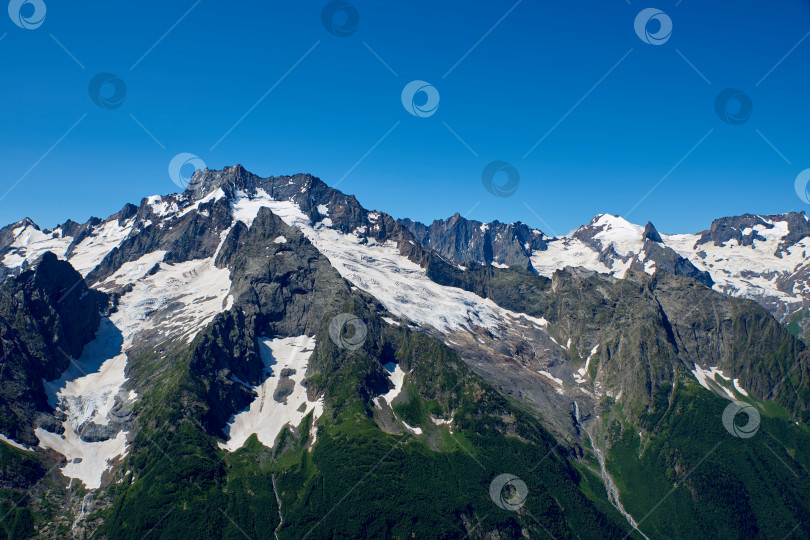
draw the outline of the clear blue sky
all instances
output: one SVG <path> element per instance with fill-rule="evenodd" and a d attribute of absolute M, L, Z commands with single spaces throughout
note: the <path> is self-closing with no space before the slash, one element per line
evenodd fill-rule
<path fill-rule="evenodd" d="M 202 0 L 121 2 L 44 0 L 48 14 L 39 29 L 21 29 L 5 16 L 0 21 L 0 172 L 0 196 L 26 175 L 0 202 L 0 222 L 7 223 L 29 216 L 43 226 L 109 214 L 145 196 L 177 191 L 166 172 L 170 159 L 181 151 L 196 154 L 212 169 L 238 163 L 262 176 L 309 172 L 355 196 L 367 207 L 427 222 L 459 212 L 477 220 L 521 221 L 561 235 L 601 212 L 623 214 L 639 224 L 651 219 L 662 232 L 690 232 L 707 228 L 712 218 L 745 212 L 770 213 L 807 209 L 792 188 L 796 174 L 810 166 L 810 37 L 810 1 L 666 0 L 650 4 L 636 0 L 504 1 L 428 1 L 388 2 L 352 0 L 360 21 L 351 36 L 335 37 L 322 24 L 323 1 L 225 2 Z M 674 27 L 669 41 L 659 46 L 643 43 L 634 30 L 635 15 L 650 5 L 668 14 Z M 511 163 L 520 174 L 519 190 L 510 198 L 493 197 L 482 185 L 481 170 L 495 159 Z M 715 96 L 730 86 L 744 91 L 754 104 L 751 118 L 741 126 L 724 123 L 715 112 Z M 409 114 L 401 104 L 401 90 L 412 80 L 428 81 L 441 95 L 434 115 L 422 118 Z M 110 111 L 97 106 L 88 96 L 88 83 L 100 72 L 112 72 L 124 81 L 127 90 L 123 105 Z M 677 163 L 681 162 L 641 203 L 637 204 Z M 215 146 L 250 108 L 254 109 Z M 31 16 L 34 6 L 26 5 L 22 15 Z"/>

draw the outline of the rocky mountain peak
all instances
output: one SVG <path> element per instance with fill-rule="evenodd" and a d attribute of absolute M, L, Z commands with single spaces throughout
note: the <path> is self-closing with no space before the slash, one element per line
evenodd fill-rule
<path fill-rule="evenodd" d="M 658 243 L 662 243 L 663 241 L 660 235 L 651 222 L 648 221 L 646 225 L 642 234 L 642 238 L 646 240 L 650 240 Z"/>
<path fill-rule="evenodd" d="M 259 177 L 247 171 L 239 164 L 225 167 L 221 171 L 206 169 L 196 171 L 190 180 L 185 192 L 193 199 L 199 199 L 207 195 L 218 188 L 230 185 L 237 189 L 254 188 Z"/>

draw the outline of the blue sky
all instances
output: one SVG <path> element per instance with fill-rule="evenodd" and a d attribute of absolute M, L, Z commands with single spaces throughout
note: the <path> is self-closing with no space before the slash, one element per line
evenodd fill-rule
<path fill-rule="evenodd" d="M 48 11 L 37 29 L 18 28 L 9 16 L 0 21 L 0 185 L 0 221 L 5 224 L 29 216 L 43 226 L 109 214 L 146 196 L 176 191 L 166 168 L 178 152 L 197 154 L 211 169 L 238 163 L 262 176 L 309 172 L 355 196 L 367 207 L 428 222 L 459 212 L 477 220 L 523 221 L 551 233 L 563 234 L 601 212 L 620 214 L 641 225 L 651 219 L 662 232 L 692 232 L 707 228 L 713 218 L 746 212 L 771 213 L 808 209 L 794 191 L 794 178 L 810 165 L 810 108 L 807 101 L 810 69 L 810 1 L 779 2 L 667 0 L 650 4 L 632 0 L 392 2 L 350 1 L 360 20 L 350 36 L 335 36 L 322 25 L 323 1 L 217 2 L 212 0 L 119 2 L 42 0 Z M 633 29 L 637 13 L 651 6 L 666 14 L 673 24 L 670 38 L 661 45 L 646 44 Z M 123 103 L 115 109 L 100 108 L 89 98 L 88 83 L 101 72 L 113 73 L 127 85 Z M 722 121 L 715 109 L 715 97 L 726 88 L 738 88 L 754 105 L 750 119 L 738 126 Z M 402 106 L 401 91 L 413 80 L 427 81 L 441 98 L 431 116 L 415 117 Z M 513 165 L 521 181 L 511 197 L 496 197 L 483 187 L 481 174 L 496 159 Z M 24 18 L 35 12 L 31 4 L 22 6 Z M 645 28 L 655 35 L 658 23 L 652 20 Z"/>

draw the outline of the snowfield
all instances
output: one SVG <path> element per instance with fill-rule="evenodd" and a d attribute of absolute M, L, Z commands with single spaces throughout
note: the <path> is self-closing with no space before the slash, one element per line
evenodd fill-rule
<path fill-rule="evenodd" d="M 712 242 L 696 245 L 701 234 L 660 234 L 664 244 L 691 262 L 699 270 L 708 272 L 715 283 L 713 288 L 720 293 L 761 301 L 772 298 L 786 304 L 788 313 L 800 308 L 803 298 L 810 290 L 810 262 L 807 257 L 810 252 L 810 238 L 802 239 L 777 257 L 776 252 L 783 238 L 788 232 L 787 221 L 766 221 L 772 228 L 760 225 L 740 231 L 746 235 L 754 231 L 766 240 L 756 239 L 751 246 L 742 246 L 735 240 L 730 240 L 718 247 Z M 643 251 L 643 227 L 631 223 L 620 217 L 601 213 L 587 226 L 599 229 L 593 238 L 600 241 L 604 250 L 611 245 L 620 258 L 612 257 L 613 265 L 609 267 L 599 260 L 600 252 L 571 235 L 549 240 L 547 251 L 535 251 L 531 257 L 532 264 L 539 274 L 549 277 L 557 270 L 568 266 L 583 267 L 589 270 L 622 278 L 633 261 L 643 262 L 645 273 L 654 274 L 655 262 L 646 259 Z M 793 288 L 787 288 L 783 283 L 795 278 L 797 282 Z"/>
<path fill-rule="evenodd" d="M 425 326 L 432 327 L 441 332 L 471 331 L 475 328 L 496 329 L 510 318 L 523 318 L 541 327 L 545 326 L 545 321 L 505 310 L 492 302 L 464 290 L 437 284 L 427 277 L 425 270 L 402 255 L 393 243 L 378 244 L 369 239 L 367 243 L 355 234 L 344 234 L 328 227 L 325 221 L 311 226 L 309 219 L 293 201 L 275 201 L 261 190 L 251 199 L 244 194 L 233 203 L 233 216 L 249 226 L 261 207 L 267 207 L 286 223 L 299 229 L 345 278 L 358 288 L 376 297 L 391 313 Z M 371 212 L 368 225 L 372 227 L 379 216 Z"/>
<path fill-rule="evenodd" d="M 233 300 L 229 293 L 231 285 L 230 270 L 226 268 L 217 268 L 214 263 L 216 256 L 174 264 L 162 263 L 165 252 L 158 251 L 145 255 L 136 261 L 125 264 L 98 287 L 102 290 L 110 290 L 128 283 L 135 283 L 135 288 L 123 296 L 121 309 L 125 310 L 133 324 L 132 331 L 158 329 L 164 337 L 183 337 L 188 343 L 220 312 L 230 308 Z M 150 276 L 145 275 L 155 264 L 159 264 L 161 270 Z M 161 316 L 164 309 L 171 310 L 171 317 Z M 228 231 L 223 231 L 224 238 Z"/>
<path fill-rule="evenodd" d="M 297 427 L 307 414 L 314 411 L 311 433 L 315 434 L 314 422 L 323 413 L 323 398 L 309 402 L 306 390 L 302 384 L 305 378 L 309 359 L 315 347 L 315 337 L 304 336 L 288 338 L 263 338 L 259 340 L 262 358 L 269 376 L 261 385 L 253 388 L 258 395 L 247 409 L 233 416 L 226 427 L 227 441 L 219 444 L 220 448 L 233 452 L 241 448 L 249 437 L 255 433 L 261 443 L 269 447 L 274 446 L 278 436 L 287 425 Z M 291 392 L 283 398 L 276 394 L 284 373 L 294 385 Z"/>
<path fill-rule="evenodd" d="M 399 365 L 391 362 L 383 366 L 388 374 L 388 378 L 394 386 L 388 392 L 372 399 L 376 406 L 381 407 L 380 399 L 384 400 L 390 407 L 392 404 L 394 399 L 401 393 L 404 386 L 405 373 Z"/>
<path fill-rule="evenodd" d="M 100 263 L 104 256 L 121 243 L 129 234 L 132 230 L 135 218 L 127 220 L 123 225 L 119 225 L 117 220 L 111 220 L 103 223 L 96 228 L 91 235 L 84 239 L 75 247 L 71 256 L 67 256 L 67 249 L 73 241 L 73 236 L 63 236 L 61 228 L 57 228 L 53 232 L 46 234 L 30 224 L 18 228 L 13 231 L 15 239 L 11 246 L 12 250 L 7 253 L 2 261 L 3 265 L 9 268 L 15 268 L 21 265 L 25 261 L 32 262 L 47 251 L 54 253 L 59 259 L 68 260 L 79 273 L 85 276 Z"/>
<path fill-rule="evenodd" d="M 63 422 L 64 434 L 60 436 L 38 427 L 35 432 L 42 448 L 50 448 L 66 457 L 68 464 L 61 469 L 64 476 L 82 481 L 89 490 L 100 487 L 103 473 L 109 469 L 114 459 L 125 454 L 128 433 L 121 431 L 113 438 L 105 441 L 91 442 L 82 441 L 78 434 L 79 427 L 88 421 L 101 425 L 108 424 L 108 415 L 114 404 L 117 396 L 125 403 L 131 403 L 136 396 L 124 391 L 126 359 L 125 349 L 131 344 L 132 335 L 124 335 L 120 328 L 126 328 L 124 313 L 116 313 L 110 318 L 102 321 L 95 340 L 86 345 L 80 358 L 72 360 L 70 365 L 58 380 L 44 382 L 50 404 L 66 413 L 67 418 Z"/>
<path fill-rule="evenodd" d="M 12 233 L 15 239 L 11 245 L 12 251 L 6 254 L 2 262 L 5 267 L 15 268 L 21 265 L 26 259 L 30 262 L 36 259 L 47 251 L 51 251 L 62 258 L 73 239 L 72 237 L 62 237 L 60 229 L 53 234 L 46 234 L 37 229 L 32 225 L 24 225 L 13 230 Z"/>

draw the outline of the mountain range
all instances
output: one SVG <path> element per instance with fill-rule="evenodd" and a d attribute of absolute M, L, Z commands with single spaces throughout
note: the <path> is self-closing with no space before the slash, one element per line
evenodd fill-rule
<path fill-rule="evenodd" d="M 425 224 L 366 209 L 354 198 L 307 174 L 262 178 L 238 166 L 196 172 L 182 193 L 148 197 L 110 216 L 43 229 L 28 219 L 0 228 L 0 538 L 488 538 L 810 538 L 810 362 L 805 341 L 810 335 L 810 224 L 804 213 L 719 218 L 698 234 L 665 234 L 605 213 L 561 238 L 523 224 L 474 221 L 459 215 Z"/>

